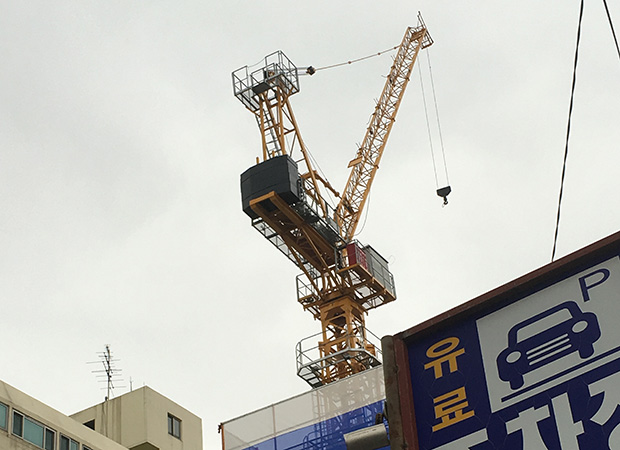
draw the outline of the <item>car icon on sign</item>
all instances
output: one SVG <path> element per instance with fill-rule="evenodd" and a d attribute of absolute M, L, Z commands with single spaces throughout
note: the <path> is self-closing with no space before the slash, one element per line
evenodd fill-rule
<path fill-rule="evenodd" d="M 508 347 L 497 356 L 497 366 L 500 379 L 509 382 L 512 390 L 520 388 L 524 383 L 524 375 L 556 360 L 577 351 L 582 359 L 590 357 L 594 352 L 594 343 L 600 338 L 601 334 L 596 314 L 589 312 L 582 312 L 578 305 L 573 301 L 566 301 L 517 324 L 510 329 L 508 335 Z"/>

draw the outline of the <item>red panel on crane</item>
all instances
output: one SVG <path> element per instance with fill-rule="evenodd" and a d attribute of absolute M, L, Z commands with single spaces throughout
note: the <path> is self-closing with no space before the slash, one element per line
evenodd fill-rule
<path fill-rule="evenodd" d="M 368 265 L 366 255 L 364 251 L 354 242 L 347 245 L 347 254 L 348 258 L 349 266 L 354 266 L 352 265 L 358 264 L 362 266 L 368 270 Z"/>

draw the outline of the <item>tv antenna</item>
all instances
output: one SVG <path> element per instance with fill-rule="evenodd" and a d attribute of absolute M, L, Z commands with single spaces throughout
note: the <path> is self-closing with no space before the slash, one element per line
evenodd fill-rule
<path fill-rule="evenodd" d="M 97 364 L 101 363 L 104 369 L 94 370 L 91 373 L 95 373 L 97 378 L 104 378 L 100 382 L 106 382 L 106 387 L 101 389 L 106 389 L 106 395 L 105 399 L 106 401 L 110 399 L 115 387 L 122 388 L 126 386 L 117 386 L 116 383 L 122 382 L 121 374 L 122 370 L 114 367 L 114 363 L 120 361 L 113 358 L 109 345 L 106 345 L 103 352 L 98 353 L 99 361 L 89 362 L 92 364 Z"/>

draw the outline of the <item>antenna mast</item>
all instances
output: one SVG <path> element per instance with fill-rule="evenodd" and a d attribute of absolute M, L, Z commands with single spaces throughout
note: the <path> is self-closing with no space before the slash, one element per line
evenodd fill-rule
<path fill-rule="evenodd" d="M 103 378 L 106 380 L 98 380 L 106 382 L 106 392 L 105 401 L 108 401 L 113 393 L 114 387 L 125 387 L 123 386 L 115 386 L 115 382 L 119 382 L 122 381 L 121 376 L 122 369 L 117 369 L 113 364 L 119 360 L 114 359 L 109 345 L 105 345 L 105 350 L 98 354 L 100 361 L 95 361 L 91 363 L 102 363 L 104 369 L 97 370 L 93 370 L 92 373 L 96 373 L 98 378 Z"/>

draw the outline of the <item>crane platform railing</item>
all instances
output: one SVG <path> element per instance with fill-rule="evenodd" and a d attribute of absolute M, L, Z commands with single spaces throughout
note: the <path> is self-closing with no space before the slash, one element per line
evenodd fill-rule
<path fill-rule="evenodd" d="M 321 332 L 301 340 L 297 343 L 296 350 L 297 374 L 314 388 L 332 382 L 336 372 L 349 371 L 356 374 L 360 370 L 354 366 L 362 366 L 367 369 L 381 365 L 380 339 L 366 328 L 363 328 L 360 333 L 352 334 L 347 334 L 339 338 L 344 345 L 339 346 L 339 351 L 322 356 L 320 341 L 317 345 L 317 339 L 323 338 Z"/>
<path fill-rule="evenodd" d="M 298 252 L 295 252 L 273 228 L 269 226 L 269 224 L 259 217 L 259 218 L 252 219 L 252 226 L 291 261 L 302 270 L 306 273 L 315 278 L 320 276 L 320 272 L 317 271 L 313 265 Z"/>
<path fill-rule="evenodd" d="M 254 205 L 255 201 L 264 206 L 261 210 L 267 215 L 259 215 L 252 219 L 252 226 L 259 232 L 312 279 L 319 276 L 316 258 L 311 260 L 310 256 L 304 257 L 304 253 L 282 237 L 282 230 L 274 228 L 267 219 L 270 214 L 277 213 L 278 209 L 276 204 L 285 203 L 279 206 L 289 210 L 288 214 L 295 214 L 319 235 L 315 238 L 323 241 L 320 247 L 330 252 L 326 259 L 329 265 L 334 265 L 341 250 L 346 245 L 339 233 L 337 223 L 333 218 L 335 213 L 334 208 L 314 192 L 312 196 L 307 194 L 311 181 L 307 179 L 298 178 L 298 182 L 302 187 L 298 190 L 299 200 L 292 203 L 284 202 L 275 202 L 275 196 L 260 197 L 250 202 Z M 320 201 L 324 202 L 328 215 L 324 216 L 319 206 Z M 281 216 L 280 220 L 275 222 L 279 225 L 283 219 Z"/>
<path fill-rule="evenodd" d="M 387 266 L 387 261 L 383 258 L 370 246 L 362 246 L 357 240 L 348 244 L 345 251 L 339 253 L 338 263 L 339 267 L 336 271 L 341 284 L 336 286 L 326 286 L 321 283 L 322 280 L 318 272 L 313 280 L 309 280 L 305 273 L 298 275 L 296 281 L 298 302 L 306 309 L 313 313 L 316 319 L 320 316 L 321 301 L 326 298 L 334 299 L 339 296 L 335 292 L 342 290 L 341 295 L 352 295 L 356 302 L 367 311 L 388 303 L 396 299 L 395 287 L 393 276 Z"/>
<path fill-rule="evenodd" d="M 261 108 L 259 95 L 270 90 L 272 96 L 276 96 L 276 92 L 281 92 L 287 97 L 299 92 L 299 79 L 297 67 L 286 56 L 282 51 L 277 51 L 264 57 L 264 63 L 259 68 L 251 72 L 251 66 L 243 66 L 232 73 L 234 95 L 243 103 L 246 108 L 255 113 Z"/>

